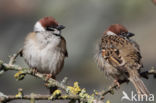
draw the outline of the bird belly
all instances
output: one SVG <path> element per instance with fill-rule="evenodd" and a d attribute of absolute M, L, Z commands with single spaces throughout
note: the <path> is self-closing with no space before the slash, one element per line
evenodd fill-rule
<path fill-rule="evenodd" d="M 96 60 L 99 68 L 105 72 L 106 76 L 109 76 L 115 78 L 116 79 L 123 80 L 126 78 L 122 75 L 122 71 L 120 71 L 116 68 L 111 65 L 106 59 L 104 59 L 101 53 L 100 53 L 96 55 Z"/>
<path fill-rule="evenodd" d="M 31 40 L 30 41 L 26 41 L 25 45 L 24 46 L 23 55 L 27 64 L 32 68 L 35 69 L 37 69 L 41 63 L 40 51 L 35 43 Z"/>
<path fill-rule="evenodd" d="M 41 67 L 39 69 L 40 72 L 46 73 L 50 73 L 54 76 L 60 72 L 63 66 L 64 62 L 64 54 L 60 52 L 62 51 L 52 48 L 48 49 L 50 48 L 46 48 L 42 50 L 41 53 Z"/>
<path fill-rule="evenodd" d="M 112 64 L 106 63 L 105 64 L 105 68 L 104 66 L 106 74 L 110 76 L 114 79 L 119 80 L 124 80 L 128 77 L 125 77 L 125 72 L 123 71 L 119 71 L 120 68 L 116 68 L 111 65 Z"/>
<path fill-rule="evenodd" d="M 62 54 L 60 50 L 53 47 L 48 46 L 44 48 L 41 49 L 37 47 L 34 43 L 30 42 L 28 43 L 24 46 L 24 52 L 23 52 L 25 60 L 30 67 L 34 69 L 37 69 L 38 72 L 45 73 L 50 73 L 54 76 L 60 72 L 63 66 L 64 62 L 64 57 L 63 52 Z"/>

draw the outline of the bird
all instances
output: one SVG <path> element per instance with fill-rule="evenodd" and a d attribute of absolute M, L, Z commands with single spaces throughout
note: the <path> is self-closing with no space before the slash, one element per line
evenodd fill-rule
<path fill-rule="evenodd" d="M 113 79 L 117 86 L 120 87 L 120 82 L 125 80 L 128 81 L 132 82 L 132 83 L 134 86 L 138 95 L 149 95 L 150 93 L 145 85 L 141 79 L 141 74 L 140 76 L 141 68 L 143 68 L 142 59 L 139 46 L 136 41 L 135 41 L 131 38 L 136 35 L 135 34 L 130 32 L 128 32 L 127 28 L 120 24 L 113 24 L 109 26 L 102 35 L 98 43 L 97 44 L 97 50 L 95 56 L 97 58 L 95 58 L 98 68 L 100 68 L 100 70 L 104 71 L 107 76 Z"/>
<path fill-rule="evenodd" d="M 45 74 L 47 78 L 51 78 L 56 79 L 56 75 L 61 72 L 62 69 L 64 64 L 64 60 L 67 56 L 68 58 L 68 54 L 66 46 L 66 42 L 65 38 L 61 35 L 62 30 L 66 27 L 62 25 L 59 25 L 57 21 L 51 16 L 47 16 L 40 19 L 35 23 L 33 31 L 26 36 L 23 49 L 22 52 L 22 54 L 25 60 L 29 67 L 38 72 L 41 73 Z M 51 89 L 51 94 L 54 90 Z"/>

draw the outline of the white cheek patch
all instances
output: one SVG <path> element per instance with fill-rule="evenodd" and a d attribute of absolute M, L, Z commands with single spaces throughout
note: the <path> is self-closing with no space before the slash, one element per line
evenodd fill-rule
<path fill-rule="evenodd" d="M 55 29 L 53 33 L 59 35 L 61 34 L 61 31 L 60 31 L 56 29 Z"/>
<path fill-rule="evenodd" d="M 110 31 L 109 31 L 105 34 L 110 35 L 116 35 L 116 34 Z"/>
<path fill-rule="evenodd" d="M 41 22 L 37 22 L 34 26 L 34 31 L 46 31 L 44 27 L 39 23 Z"/>

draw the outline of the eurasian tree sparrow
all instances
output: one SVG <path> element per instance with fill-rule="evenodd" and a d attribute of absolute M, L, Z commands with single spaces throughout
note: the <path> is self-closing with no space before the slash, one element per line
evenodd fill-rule
<path fill-rule="evenodd" d="M 139 95 L 141 94 L 145 94 L 149 95 L 149 92 L 143 82 L 140 78 L 140 70 L 142 66 L 141 59 L 142 58 L 141 56 L 139 47 L 137 43 L 131 39 L 129 38 L 135 35 L 131 33 L 125 28 L 125 27 L 119 24 L 113 24 L 106 30 L 102 36 L 98 45 L 98 50 L 96 55 L 96 59 L 98 66 L 101 70 L 105 71 L 106 74 L 111 76 L 112 77 L 119 83 L 118 81 L 123 80 L 127 80 L 131 81 L 136 89 L 136 90 Z"/>
<path fill-rule="evenodd" d="M 61 34 L 61 30 L 65 28 L 63 25 L 58 25 L 58 24 L 53 17 L 45 17 L 36 22 L 35 26 L 34 24 L 34 28 L 33 32 L 29 33 L 26 38 L 25 41 L 23 51 L 23 56 L 26 62 L 32 69 L 36 69 L 38 72 L 48 74 L 54 79 L 55 79 L 55 77 L 62 69 L 64 64 L 64 60 L 68 55 L 66 47 L 66 41 L 62 35 Z"/>

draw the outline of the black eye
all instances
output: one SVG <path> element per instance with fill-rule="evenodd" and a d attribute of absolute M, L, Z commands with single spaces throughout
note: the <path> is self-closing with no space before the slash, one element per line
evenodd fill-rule
<path fill-rule="evenodd" d="M 121 32 L 121 35 L 126 35 L 126 32 Z"/>
<path fill-rule="evenodd" d="M 53 28 L 49 26 L 45 29 L 49 31 L 54 31 L 54 28 Z"/>

